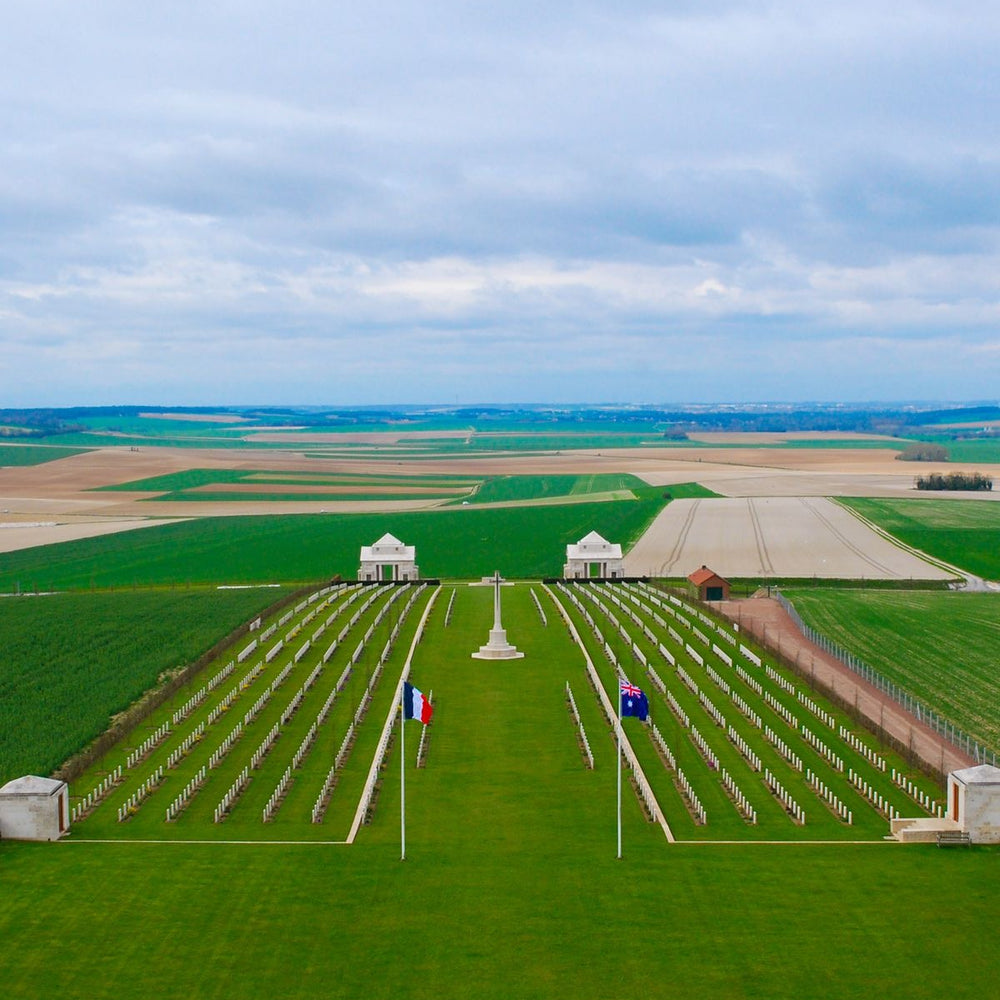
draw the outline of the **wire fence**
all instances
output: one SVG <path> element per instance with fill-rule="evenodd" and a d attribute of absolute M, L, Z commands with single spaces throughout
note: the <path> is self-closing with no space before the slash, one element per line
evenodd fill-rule
<path fill-rule="evenodd" d="M 977 741 L 894 683 L 884 677 L 868 664 L 804 622 L 792 603 L 776 590 L 772 593 L 805 636 L 829 655 L 839 660 L 853 672 L 891 698 L 920 722 L 926 725 L 957 748 L 967 754 L 978 764 L 997 764 L 997 754 Z"/>

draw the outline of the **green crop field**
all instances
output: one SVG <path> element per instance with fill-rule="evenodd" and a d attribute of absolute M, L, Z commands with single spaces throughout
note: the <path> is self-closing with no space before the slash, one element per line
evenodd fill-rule
<path fill-rule="evenodd" d="M 869 499 L 853 498 L 840 501 L 905 543 L 968 572 L 992 580 L 1000 580 L 1000 504 L 986 500 L 895 499 Z"/>
<path fill-rule="evenodd" d="M 1000 697 L 996 688 L 997 650 L 1000 645 L 1000 594 L 923 591 L 888 591 L 806 589 L 785 591 L 806 622 L 976 738 L 1000 750 Z"/>
<path fill-rule="evenodd" d="M 162 674 L 194 660 L 217 641 L 278 598 L 281 591 L 263 590 L 128 592 L 108 594 L 68 594 L 0 600 L 0 635 L 4 636 L 0 664 L 0 784 L 27 771 L 46 774 L 106 728 L 112 715 L 126 708 Z"/>
<path fill-rule="evenodd" d="M 0 927 L 6 952 L 5 993 L 12 997 L 500 997 L 827 997 L 836 1000 L 897 992 L 922 999 L 940 995 L 942 970 L 993 914 L 1000 877 L 993 848 L 951 852 L 881 843 L 887 824 L 859 794 L 837 786 L 856 811 L 853 829 L 834 817 L 707 671 L 714 668 L 777 728 L 783 722 L 695 632 L 710 627 L 687 608 L 658 606 L 648 590 L 631 607 L 807 808 L 805 828 L 791 821 L 661 654 L 655 668 L 759 808 L 758 826 L 747 824 L 638 662 L 626 668 L 649 692 L 653 715 L 708 810 L 708 824 L 697 826 L 647 727 L 629 718 L 625 730 L 681 844 L 669 845 L 625 780 L 622 861 L 615 858 L 615 762 L 611 731 L 553 599 L 538 583 L 504 589 L 504 625 L 525 659 L 495 663 L 469 659 L 492 625 L 491 590 L 451 584 L 440 587 L 412 663 L 411 680 L 436 703 L 420 769 L 415 766 L 421 725 L 405 724 L 407 861 L 400 862 L 399 742 L 392 741 L 373 815 L 350 847 L 342 841 L 418 619 L 433 591 L 424 591 L 404 621 L 321 824 L 307 819 L 315 789 L 376 669 L 372 654 L 362 653 L 271 821 L 262 823 L 260 808 L 343 669 L 361 629 L 377 651 L 407 592 L 383 587 L 336 647 L 225 820 L 211 821 L 219 792 L 321 663 L 320 653 L 367 596 L 306 603 L 261 643 L 260 650 L 282 640 L 285 652 L 244 688 L 240 680 L 261 652 L 236 666 L 60 845 L 0 844 Z M 222 735 L 231 731 L 320 623 L 325 627 L 174 824 L 162 812 Z M 114 817 L 124 796 L 234 689 L 234 699 L 124 823 Z M 610 602 L 620 589 L 574 587 L 620 661 L 629 647 L 607 613 L 613 610 L 653 664 L 655 641 Z M 961 998 L 992 995 L 996 964 L 988 948 L 974 949 L 948 993 Z M 554 589 L 572 617 L 607 689 L 615 683 L 611 661 L 580 608 Z M 764 671 L 743 659 L 755 679 L 834 745 L 836 735 Z M 596 765 L 587 769 L 563 689 L 570 681 Z M 793 749 L 829 784 L 837 772 L 799 737 Z M 902 807 L 906 797 L 872 766 L 864 772 Z M 860 770 L 865 761 L 839 742 L 835 749 Z M 704 664 L 683 655 L 688 643 L 702 652 Z M 380 624 L 373 617 L 399 592 Z M 216 675 L 211 664 L 191 688 Z"/>
<path fill-rule="evenodd" d="M 38 465 L 75 455 L 87 450 L 82 448 L 61 447 L 46 445 L 10 445 L 0 444 L 0 467 L 25 466 Z"/>
<path fill-rule="evenodd" d="M 509 577 L 539 577 L 561 573 L 566 546 L 594 530 L 627 549 L 638 538 L 666 502 L 656 490 L 652 496 L 626 501 L 531 507 L 477 509 L 473 506 L 432 511 L 389 514 L 268 516 L 207 518 L 0 555 L 0 591 L 233 583 L 314 582 L 338 575 L 353 579 L 357 574 L 360 549 L 389 531 L 409 544 L 415 544 L 423 577 L 475 578 L 499 569 Z"/>

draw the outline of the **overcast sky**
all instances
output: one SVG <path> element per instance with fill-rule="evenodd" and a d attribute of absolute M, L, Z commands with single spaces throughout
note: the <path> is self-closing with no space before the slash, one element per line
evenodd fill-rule
<path fill-rule="evenodd" d="M 7 0 L 0 39 L 0 405 L 635 401 L 997 399 L 1000 388 L 1000 6 L 981 2 L 680 0 L 546 1 L 207 2 Z"/>

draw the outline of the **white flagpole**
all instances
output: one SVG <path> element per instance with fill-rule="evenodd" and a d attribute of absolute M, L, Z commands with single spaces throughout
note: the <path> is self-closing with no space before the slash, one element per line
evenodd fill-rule
<path fill-rule="evenodd" d="M 405 711 L 404 706 L 405 684 L 401 687 L 400 704 L 400 747 L 401 769 L 400 775 L 401 783 L 401 860 L 405 860 L 405 742 L 404 738 L 405 728 Z"/>
<path fill-rule="evenodd" d="M 622 781 L 621 743 L 622 731 L 622 703 L 621 684 L 619 678 L 619 700 L 617 726 L 617 753 L 616 762 L 618 774 L 617 779 L 617 858 L 622 859 L 622 807 L 621 803 Z"/>

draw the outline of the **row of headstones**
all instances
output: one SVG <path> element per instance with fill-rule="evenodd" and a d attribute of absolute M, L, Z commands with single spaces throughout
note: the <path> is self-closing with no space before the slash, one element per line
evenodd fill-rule
<path fill-rule="evenodd" d="M 765 725 L 763 732 L 765 737 L 778 751 L 781 756 L 793 766 L 796 770 L 801 772 L 803 769 L 803 763 L 801 759 L 781 738 L 773 729 Z"/>
<path fill-rule="evenodd" d="M 217 824 L 223 821 L 228 811 L 242 793 L 250 779 L 249 767 L 244 767 L 216 807 L 213 816 L 213 822 Z"/>
<path fill-rule="evenodd" d="M 452 588 L 444 619 L 444 627 L 448 627 L 450 625 L 456 593 L 456 588 Z"/>
<path fill-rule="evenodd" d="M 171 731 L 171 726 L 169 722 L 165 722 L 159 727 L 127 756 L 125 766 L 126 770 L 130 769 L 151 753 L 154 748 L 168 736 Z"/>
<path fill-rule="evenodd" d="M 830 748 L 826 743 L 813 733 L 803 724 L 800 731 L 802 735 L 810 745 L 829 761 L 839 772 L 843 772 L 845 767 L 843 759 Z"/>
<path fill-rule="evenodd" d="M 667 767 L 671 770 L 677 771 L 676 760 L 670 748 L 658 727 L 653 723 L 650 730 L 656 745 Z"/>
<path fill-rule="evenodd" d="M 713 681 L 726 695 L 731 697 L 731 687 L 711 665 L 706 665 L 705 668 L 708 675 Z"/>
<path fill-rule="evenodd" d="M 798 700 L 818 718 L 822 721 L 832 730 L 836 730 L 837 724 L 835 717 L 806 695 L 800 690 L 796 689 L 796 696 Z"/>
<path fill-rule="evenodd" d="M 692 725 L 689 731 L 690 737 L 708 764 L 711 769 L 718 771 L 720 767 L 718 758 L 698 729 Z"/>
<path fill-rule="evenodd" d="M 831 807 L 837 816 L 849 825 L 853 825 L 853 814 L 833 792 L 810 769 L 806 769 L 805 775 L 808 783 Z"/>
<path fill-rule="evenodd" d="M 745 740 L 731 724 L 728 728 L 728 735 L 731 742 L 733 743 L 755 771 L 759 772 L 762 768 L 761 760 Z"/>
<path fill-rule="evenodd" d="M 733 798 L 739 812 L 750 825 L 757 825 L 757 814 L 755 809 L 726 769 L 723 768 L 721 772 L 723 784 Z"/>
<path fill-rule="evenodd" d="M 694 791 L 683 771 L 679 768 L 676 769 L 677 782 L 684 796 L 687 800 L 694 816 L 696 823 L 703 825 L 707 825 L 707 814 L 700 800 Z"/>
<path fill-rule="evenodd" d="M 235 744 L 243 735 L 244 724 L 240 721 L 229 734 L 224 739 L 220 745 L 211 755 L 208 762 L 208 768 L 213 769 L 221 763 Z"/>
<path fill-rule="evenodd" d="M 575 723 L 578 729 L 580 744 L 586 765 L 590 769 L 594 769 L 594 761 L 592 752 L 581 717 L 580 717 L 572 690 L 568 681 L 566 683 L 566 692 L 567 700 L 571 716 Z"/>
<path fill-rule="evenodd" d="M 543 626 L 547 627 L 547 617 L 543 607 L 534 588 L 530 588 L 530 592 L 539 615 L 542 622 Z"/>
<path fill-rule="evenodd" d="M 116 786 L 122 779 L 123 766 L 119 765 L 109 773 L 71 810 L 71 821 L 76 822 L 84 816 L 106 796 L 110 790 Z"/>
<path fill-rule="evenodd" d="M 772 793 L 796 822 L 805 825 L 806 820 L 805 813 L 769 769 L 765 769 L 764 774 L 765 783 Z"/>
<path fill-rule="evenodd" d="M 798 718 L 768 690 L 765 690 L 762 697 L 766 704 L 785 720 L 785 721 L 792 729 L 797 730 L 800 728 L 800 723 Z"/>
<path fill-rule="evenodd" d="M 166 810 L 165 821 L 170 822 L 174 821 L 187 805 L 195 791 L 203 784 L 207 777 L 208 766 L 203 766 L 189 781 L 181 792 Z"/>
<path fill-rule="evenodd" d="M 272 817 L 283 799 L 292 780 L 292 766 L 288 766 L 285 770 L 282 775 L 277 786 L 265 805 L 262 811 L 262 822 L 267 823 Z"/>
<path fill-rule="evenodd" d="M 873 806 L 890 820 L 899 818 L 899 812 L 889 803 L 887 799 L 852 769 L 848 769 L 848 778 L 851 782 Z"/>
<path fill-rule="evenodd" d="M 136 812 L 142 802 L 158 784 L 162 781 L 164 768 L 160 765 L 142 784 L 136 792 L 132 794 L 118 810 L 117 820 L 120 824 Z"/>
<path fill-rule="evenodd" d="M 887 769 L 886 761 L 857 737 L 857 736 L 846 727 L 842 725 L 839 728 L 839 735 L 843 739 L 855 750 L 864 756 L 879 770 L 885 773 Z"/>
<path fill-rule="evenodd" d="M 942 807 L 903 774 L 892 767 L 891 775 L 894 782 L 919 804 L 924 807 L 927 811 L 933 813 L 937 811 Z"/>
<path fill-rule="evenodd" d="M 204 734 L 206 727 L 206 723 L 202 722 L 182 741 L 180 745 L 171 752 L 167 760 L 167 769 L 173 769 L 189 751 L 194 744 L 199 741 Z"/>
<path fill-rule="evenodd" d="M 727 722 L 723 714 L 703 692 L 699 691 L 699 701 L 716 724 L 725 729 Z"/>
<path fill-rule="evenodd" d="M 763 729 L 763 722 L 761 717 L 735 690 L 731 694 L 731 698 L 733 702 L 741 712 L 756 728 Z"/>

